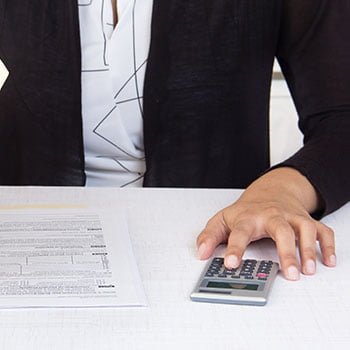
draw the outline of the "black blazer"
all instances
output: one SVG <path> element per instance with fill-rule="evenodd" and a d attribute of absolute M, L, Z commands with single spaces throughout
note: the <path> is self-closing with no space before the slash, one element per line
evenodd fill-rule
<path fill-rule="evenodd" d="M 350 49 L 349 32 L 350 4 L 349 0 L 215 0 L 154 0 L 151 45 L 144 89 L 144 134 L 147 169 L 144 186 L 219 187 L 244 187 L 269 168 L 269 124 L 268 120 L 271 74 L 274 56 L 278 57 L 288 82 L 300 116 L 300 127 L 305 136 L 305 146 L 282 165 L 296 168 L 312 182 L 325 202 L 325 213 L 330 212 L 350 199 L 350 141 Z M 0 94 L 0 184 L 61 185 L 85 185 L 82 133 L 80 83 L 80 49 L 77 4 L 71 0 L 0 0 L 0 56 L 12 73 Z"/>

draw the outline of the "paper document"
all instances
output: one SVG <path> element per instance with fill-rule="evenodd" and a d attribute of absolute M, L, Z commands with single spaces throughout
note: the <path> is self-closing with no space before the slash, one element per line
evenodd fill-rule
<path fill-rule="evenodd" d="M 125 216 L 120 209 L 112 211 L 106 210 L 97 211 L 73 209 L 53 209 L 27 210 L 1 211 L 0 216 L 0 307 L 4 308 L 23 307 L 92 307 L 115 306 L 141 306 L 147 304 L 131 245 Z"/>

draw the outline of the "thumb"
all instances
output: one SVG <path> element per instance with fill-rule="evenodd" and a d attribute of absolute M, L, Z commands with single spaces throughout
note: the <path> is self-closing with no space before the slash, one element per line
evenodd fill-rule
<path fill-rule="evenodd" d="M 224 218 L 223 211 L 220 211 L 208 221 L 205 227 L 199 235 L 197 239 L 198 259 L 203 260 L 208 259 L 213 253 L 215 249 L 218 245 L 227 241 L 230 231 L 228 227 L 225 222 Z"/>

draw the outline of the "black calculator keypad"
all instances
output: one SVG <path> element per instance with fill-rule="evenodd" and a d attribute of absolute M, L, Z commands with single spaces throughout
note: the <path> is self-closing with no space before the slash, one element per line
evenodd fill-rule
<path fill-rule="evenodd" d="M 224 265 L 224 258 L 214 258 L 211 263 L 204 277 L 219 278 L 223 278 L 242 279 L 251 280 L 255 279 L 263 281 L 267 280 L 273 266 L 273 262 L 264 260 L 263 261 L 259 261 L 251 259 L 243 260 L 241 264 L 238 268 L 232 269 L 227 269 Z"/>

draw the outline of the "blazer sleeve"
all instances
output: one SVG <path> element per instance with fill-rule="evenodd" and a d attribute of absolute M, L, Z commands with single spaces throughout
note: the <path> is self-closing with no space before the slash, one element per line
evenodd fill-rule
<path fill-rule="evenodd" d="M 304 146 L 295 154 L 284 162 L 278 165 L 292 167 L 300 171 L 315 187 L 323 201 L 321 216 L 332 212 L 350 200 L 350 19 L 350 0 L 284 0 L 281 19 L 281 28 L 277 54 L 278 59 L 288 84 L 299 115 L 299 126 L 304 135 Z"/>

